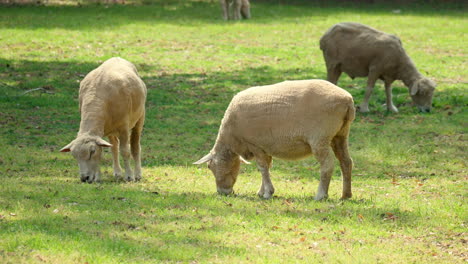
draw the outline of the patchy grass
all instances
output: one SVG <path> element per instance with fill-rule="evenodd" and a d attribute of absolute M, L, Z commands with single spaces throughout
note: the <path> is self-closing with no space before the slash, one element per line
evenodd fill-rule
<path fill-rule="evenodd" d="M 467 49 L 465 9 L 400 6 L 293 1 L 289 6 L 280 1 L 252 1 L 253 20 L 238 22 L 222 22 L 217 1 L 131 1 L 126 5 L 92 5 L 0 6 L 0 157 L 0 263 L 140 263 L 144 262 L 223 263 L 462 263 L 467 261 L 467 163 Z M 212 148 L 222 114 L 233 95 L 250 86 L 275 83 L 287 79 L 325 78 L 326 74 L 318 40 L 326 29 L 340 21 L 358 21 L 400 36 L 406 49 L 421 71 L 438 82 L 432 114 L 420 114 L 411 106 L 407 89 L 400 83 L 395 83 L 394 100 L 400 111 L 398 115 L 386 113 L 382 105 L 385 101 L 382 84 L 377 87 L 371 101 L 371 114 L 358 114 L 351 132 L 351 154 L 355 162 L 353 177 L 354 198 L 348 201 L 338 201 L 341 186 L 338 167 L 331 185 L 329 201 L 315 202 L 312 198 L 318 185 L 319 167 L 314 158 L 291 163 L 275 159 L 272 174 L 277 192 L 272 200 L 260 200 L 255 194 L 262 178 L 253 166 L 244 166 L 235 187 L 236 195 L 227 197 L 215 195 L 215 183 L 207 168 L 190 165 Z M 77 95 L 80 79 L 103 61 L 111 56 L 121 56 L 135 63 L 148 87 L 147 120 L 142 141 L 143 151 L 144 179 L 137 183 L 117 183 L 112 178 L 110 153 L 105 153 L 103 183 L 89 185 L 79 183 L 76 163 L 71 156 L 57 151 L 75 137 L 79 123 Z M 365 80 L 342 77 L 340 85 L 352 93 L 358 104 L 363 98 Z"/>

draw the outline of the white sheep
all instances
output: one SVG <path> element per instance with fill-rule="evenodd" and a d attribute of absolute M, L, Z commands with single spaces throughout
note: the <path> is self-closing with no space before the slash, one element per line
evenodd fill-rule
<path fill-rule="evenodd" d="M 231 0 L 220 0 L 221 7 L 223 12 L 223 19 L 226 20 L 230 19 L 239 20 L 241 19 L 241 17 L 245 19 L 249 19 L 251 17 L 250 12 L 250 4 L 249 0 Z"/>
<path fill-rule="evenodd" d="M 348 152 L 348 137 L 351 124 L 355 116 L 355 110 L 352 96 L 346 91 L 324 80 L 301 80 L 299 81 L 287 81 L 272 85 L 253 87 L 243 91 L 234 96 L 227 109 L 221 124 L 215 144 L 210 153 L 193 164 L 201 164 L 207 162 L 216 179 L 217 191 L 221 194 L 229 194 L 233 192 L 233 186 L 236 181 L 240 166 L 240 162 L 255 158 L 258 167 L 262 175 L 262 184 L 258 192 L 258 196 L 268 199 L 274 194 L 274 188 L 270 178 L 269 170 L 272 164 L 272 157 L 290 160 L 301 159 L 313 154 L 321 165 L 321 174 L 316 201 L 328 197 L 328 189 L 334 166 L 333 152 L 339 160 L 343 179 L 342 199 L 351 198 L 351 179 L 352 161 Z"/>
<path fill-rule="evenodd" d="M 99 181 L 101 152 L 103 147 L 112 147 L 114 175 L 119 179 L 122 175 L 122 170 L 119 163 L 119 147 L 124 161 L 125 171 L 125 180 L 130 181 L 141 179 L 140 139 L 145 117 L 145 105 L 147 90 L 145 84 L 140 78 L 136 69 L 133 64 L 121 58 L 111 58 L 87 75 L 80 83 L 79 100 L 81 117 L 80 128 L 76 138 L 69 144 L 59 151 L 64 152 L 71 152 L 78 162 L 79 166 L 81 181 L 90 183 Z M 130 155 L 135 160 L 135 170 L 133 174 L 130 164 Z M 106 142 L 103 138 L 106 135 L 111 143 Z"/>
<path fill-rule="evenodd" d="M 405 51 L 399 38 L 393 35 L 387 34 L 362 24 L 354 23 L 340 23 L 333 26 L 324 34 L 320 40 L 320 45 L 326 64 L 328 76 L 327 77 L 328 81 L 336 84 L 342 72 L 347 73 L 351 78 L 358 77 L 368 77 L 367 86 L 364 99 L 359 108 L 360 112 L 369 112 L 368 104 L 370 96 L 377 80 L 381 79 L 385 82 L 386 101 L 387 111 L 398 112 L 392 101 L 392 89 L 391 84 L 396 80 L 402 80 L 408 88 L 413 101 L 421 112 L 429 112 L 432 104 L 432 99 L 436 84 L 432 81 L 421 74 Z"/>

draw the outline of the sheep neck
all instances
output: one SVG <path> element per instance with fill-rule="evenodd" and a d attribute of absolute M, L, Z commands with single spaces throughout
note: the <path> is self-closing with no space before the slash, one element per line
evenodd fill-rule
<path fill-rule="evenodd" d="M 101 102 L 96 102 L 100 100 L 94 100 L 90 102 L 84 102 L 82 106 L 81 113 L 81 117 L 80 128 L 78 134 L 87 134 L 102 137 L 104 136 L 105 120 L 103 107 Z"/>
<path fill-rule="evenodd" d="M 418 71 L 416 67 L 412 61 L 408 56 L 407 58 L 407 63 L 406 63 L 401 67 L 400 72 L 400 78 L 403 82 L 408 88 L 412 87 L 414 83 L 418 80 L 422 78 L 422 74 Z"/>
<path fill-rule="evenodd" d="M 230 157 L 232 153 L 232 152 L 229 147 L 225 144 L 217 142 L 213 148 L 213 151 L 216 153 L 218 153 L 225 157 Z"/>

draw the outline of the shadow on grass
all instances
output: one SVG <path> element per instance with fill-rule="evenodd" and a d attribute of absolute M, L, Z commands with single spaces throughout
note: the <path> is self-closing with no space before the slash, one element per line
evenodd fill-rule
<path fill-rule="evenodd" d="M 390 207 L 365 199 L 345 201 L 332 200 L 317 202 L 299 197 L 277 197 L 267 200 L 240 195 L 232 197 L 209 195 L 195 191 L 183 193 L 154 193 L 141 190 L 138 185 L 92 185 L 28 179 L 23 181 L 20 189 L 6 191 L 12 204 L 6 203 L 2 205 L 2 210 L 9 210 L 21 200 L 22 208 L 35 208 L 36 217 L 22 218 L 20 212 L 17 219 L 6 218 L 0 221 L 0 234 L 9 235 L 26 230 L 33 235 L 47 238 L 42 241 L 42 245 L 47 247 L 47 243 L 80 243 L 78 250 L 100 254 L 118 255 L 124 253 L 131 259 L 143 256 L 160 259 L 184 259 L 195 254 L 179 255 L 173 251 L 181 252 L 185 250 L 194 251 L 203 258 L 209 258 L 211 254 L 229 255 L 233 251 L 244 252 L 245 249 L 224 244 L 225 235 L 243 228 L 247 229 L 262 226 L 261 230 L 270 230 L 281 233 L 288 230 L 273 230 L 275 220 L 270 220 L 281 217 L 275 221 L 293 223 L 304 222 L 339 226 L 354 221 L 359 221 L 358 216 L 366 215 L 365 224 L 391 230 L 396 226 L 414 226 L 421 220 L 422 216 L 416 212 L 401 210 L 398 206 Z M 388 211 L 399 219 L 388 219 Z M 238 216 L 245 220 L 240 224 Z M 53 212 L 56 207 L 60 209 Z"/>
<path fill-rule="evenodd" d="M 214 143 L 222 116 L 233 95 L 237 92 L 252 86 L 270 84 L 289 79 L 299 79 L 324 78 L 325 71 L 316 67 L 280 70 L 269 66 L 247 68 L 237 71 L 221 71 L 206 73 L 184 73 L 168 74 L 152 65 L 136 64 L 148 87 L 147 115 L 143 138 L 142 139 L 144 166 L 152 166 L 189 164 L 209 151 Z M 25 146 L 46 150 L 58 149 L 73 139 L 79 126 L 78 97 L 78 81 L 100 64 L 72 62 L 11 61 L 0 58 L 0 65 L 11 65 L 0 69 L 0 75 L 8 84 L 0 83 L 0 132 L 2 143 L 11 146 Z M 453 87 L 437 92 L 434 101 L 434 113 L 427 115 L 421 115 L 412 107 L 403 105 L 398 115 L 388 114 L 380 104 L 386 101 L 383 89 L 376 88 L 371 101 L 376 105 L 370 114 L 358 114 L 351 133 L 351 144 L 363 147 L 371 147 L 359 143 L 367 137 L 374 137 L 388 129 L 384 124 L 402 120 L 410 120 L 409 122 L 421 122 L 425 117 L 438 119 L 453 112 L 449 118 L 456 118 L 464 113 L 463 109 L 467 106 L 466 97 L 463 87 Z M 355 98 L 356 103 L 361 102 L 364 88 L 348 88 L 358 86 L 366 80 L 352 81 L 348 78 L 341 78 L 340 86 L 345 87 Z M 411 104 L 406 87 L 395 87 L 394 96 L 400 104 Z M 33 92 L 22 95 L 24 91 L 36 87 L 49 87 L 53 94 L 44 94 L 40 92 Z M 408 126 L 405 138 L 431 128 L 423 128 L 416 126 Z M 388 140 L 397 135 L 391 134 Z M 449 110 L 445 109 L 446 105 L 450 106 Z M 414 143 L 410 139 L 408 144 Z"/>
<path fill-rule="evenodd" d="M 188 1 L 184 0 L 172 1 L 157 0 L 147 5 L 109 5 L 57 6 L 9 6 L 0 8 L 0 13 L 4 18 L 0 24 L 0 28 L 61 28 L 73 30 L 87 29 L 98 30 L 105 30 L 136 22 L 154 24 L 198 25 L 204 23 L 228 25 L 233 22 L 224 22 L 221 18 L 221 10 L 217 1 Z M 322 20 L 339 13 L 364 13 L 368 15 L 388 16 L 393 15 L 392 9 L 404 9 L 404 15 L 408 14 L 424 16 L 454 16 L 463 17 L 466 4 L 460 3 L 451 3 L 424 5 L 412 4 L 404 5 L 400 3 L 390 4 L 375 4 L 341 1 L 282 1 L 270 0 L 266 1 L 252 2 L 252 10 L 253 18 L 240 23 L 257 23 L 261 24 L 276 23 L 280 19 L 295 19 L 303 17 L 310 17 L 311 19 Z M 13 19 L 8 19 L 9 15 Z"/>

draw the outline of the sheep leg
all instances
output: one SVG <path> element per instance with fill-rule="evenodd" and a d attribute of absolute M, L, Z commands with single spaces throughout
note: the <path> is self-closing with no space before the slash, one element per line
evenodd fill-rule
<path fill-rule="evenodd" d="M 250 11 L 250 5 L 249 0 L 242 0 L 241 14 L 244 19 L 249 19 L 251 18 Z"/>
<path fill-rule="evenodd" d="M 131 153 L 135 163 L 135 169 L 134 173 L 135 177 L 135 180 L 140 180 L 142 175 L 141 168 L 141 155 L 140 157 L 141 150 L 141 146 L 140 142 L 141 134 L 143 126 L 143 122 L 144 118 L 140 119 L 132 130 L 130 142 L 131 148 Z"/>
<path fill-rule="evenodd" d="M 348 150 L 348 139 L 347 135 L 345 136 L 335 136 L 332 141 L 331 145 L 333 150 L 336 157 L 339 161 L 342 174 L 343 184 L 342 199 L 352 198 L 351 181 L 351 174 L 353 163 Z M 349 133 L 349 128 L 348 131 Z"/>
<path fill-rule="evenodd" d="M 120 165 L 119 158 L 119 141 L 118 137 L 114 136 L 109 136 L 110 143 L 112 144 L 111 150 L 112 152 L 113 160 L 113 164 L 114 176 L 116 179 L 120 179 L 122 175 L 122 169 Z"/>
<path fill-rule="evenodd" d="M 334 160 L 331 147 L 328 145 L 325 147 L 318 148 L 314 153 L 315 157 L 316 157 L 320 164 L 320 168 L 321 176 L 319 185 L 317 193 L 314 200 L 320 200 L 328 198 L 328 191 L 330 182 L 334 167 Z"/>
<path fill-rule="evenodd" d="M 365 93 L 364 100 L 361 104 L 359 108 L 360 112 L 364 113 L 369 111 L 368 104 L 369 106 L 369 100 L 373 90 L 376 82 L 378 78 L 377 74 L 375 74 L 371 72 L 369 72 L 366 90 Z"/>
<path fill-rule="evenodd" d="M 241 18 L 241 14 L 242 0 L 234 0 L 233 3 L 233 7 L 234 11 L 233 18 L 235 20 L 240 20 Z"/>
<path fill-rule="evenodd" d="M 394 106 L 392 98 L 392 86 L 391 88 L 392 81 L 385 80 L 385 84 L 386 100 L 387 110 L 396 113 L 398 113 L 398 109 Z"/>
<path fill-rule="evenodd" d="M 257 160 L 257 166 L 262 175 L 262 184 L 258 192 L 258 196 L 262 198 L 267 199 L 271 198 L 275 191 L 275 190 L 270 178 L 270 174 L 269 169 L 271 168 L 272 160 L 272 156 L 262 155 L 260 157 L 256 156 Z"/>
<path fill-rule="evenodd" d="M 228 12 L 229 4 L 227 1 L 228 0 L 220 0 L 220 3 L 222 8 L 223 14 L 223 18 L 224 20 L 228 20 L 229 18 Z"/>
<path fill-rule="evenodd" d="M 327 67 L 327 80 L 332 83 L 336 85 L 340 76 L 342 72 L 340 69 L 340 67 L 336 65 L 337 66 L 333 66 Z"/>
<path fill-rule="evenodd" d="M 125 172 L 126 175 L 125 178 L 126 181 L 134 181 L 134 176 L 132 170 L 130 166 L 130 155 L 131 157 L 129 142 L 129 131 L 125 130 L 126 131 L 121 131 L 119 139 L 120 139 L 120 148 L 122 157 L 124 162 Z"/>

